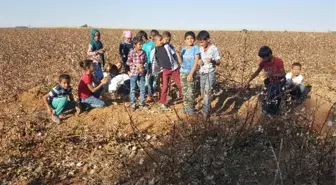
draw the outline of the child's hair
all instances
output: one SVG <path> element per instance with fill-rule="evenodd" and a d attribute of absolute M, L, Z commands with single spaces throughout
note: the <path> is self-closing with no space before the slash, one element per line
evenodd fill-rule
<path fill-rule="evenodd" d="M 161 34 L 157 34 L 152 37 L 156 38 L 154 37 L 160 37 L 158 38 L 162 39 L 162 35 Z"/>
<path fill-rule="evenodd" d="M 151 37 L 152 37 L 159 34 L 158 30 L 152 29 L 150 33 Z"/>
<path fill-rule="evenodd" d="M 264 58 L 263 59 L 272 55 L 272 51 L 270 47 L 268 46 L 263 46 L 259 49 L 258 54 L 258 55 L 260 58 Z"/>
<path fill-rule="evenodd" d="M 189 31 L 185 33 L 184 38 L 185 39 L 189 36 L 191 36 L 194 40 L 196 38 L 195 33 L 193 31 Z"/>
<path fill-rule="evenodd" d="M 208 31 L 203 30 L 199 32 L 197 36 L 197 40 L 206 40 L 210 39 L 210 35 Z"/>
<path fill-rule="evenodd" d="M 138 32 L 136 36 L 137 37 L 138 37 L 142 40 L 146 40 L 147 41 L 148 40 L 148 36 L 146 32 L 142 30 Z"/>
<path fill-rule="evenodd" d="M 162 37 L 169 38 L 171 38 L 171 33 L 167 31 L 165 31 L 162 33 Z"/>
<path fill-rule="evenodd" d="M 80 67 L 84 69 L 84 70 L 88 70 L 90 66 L 94 65 L 93 64 L 93 61 L 91 60 L 84 60 L 79 62 Z"/>
<path fill-rule="evenodd" d="M 112 68 L 113 64 L 111 63 L 106 63 L 104 67 L 104 72 L 108 72 L 111 73 Z M 109 67 L 109 71 L 108 69 Z"/>
<path fill-rule="evenodd" d="M 292 68 L 296 66 L 300 67 L 301 70 L 302 65 L 298 62 L 296 62 L 292 64 Z"/>
<path fill-rule="evenodd" d="M 142 42 L 142 38 L 139 36 L 135 37 L 133 39 L 133 44 L 135 45 L 141 42 Z"/>
<path fill-rule="evenodd" d="M 119 71 L 118 67 L 114 64 L 111 66 L 111 69 L 110 73 L 114 76 L 118 75 Z"/>
<path fill-rule="evenodd" d="M 65 79 L 66 80 L 70 80 L 70 78 L 71 80 L 70 75 L 66 74 L 61 74 L 59 77 L 59 82 L 60 82 Z"/>

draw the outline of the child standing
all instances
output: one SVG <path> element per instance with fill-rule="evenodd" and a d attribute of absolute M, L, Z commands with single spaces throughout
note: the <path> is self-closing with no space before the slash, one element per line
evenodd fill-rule
<path fill-rule="evenodd" d="M 146 106 L 145 101 L 145 76 L 146 74 L 145 67 L 147 60 L 146 54 L 144 50 L 143 52 L 142 46 L 142 42 L 141 38 L 137 37 L 136 36 L 133 40 L 134 45 L 134 49 L 131 50 L 128 56 L 128 60 L 127 63 L 130 67 L 130 93 L 131 109 L 134 110 L 136 109 L 136 91 L 137 83 L 139 80 L 140 88 L 140 107 L 142 107 Z"/>
<path fill-rule="evenodd" d="M 156 75 L 152 73 L 151 76 L 151 78 L 152 82 L 151 80 L 150 85 L 152 92 L 152 96 L 154 96 L 154 93 L 155 95 L 158 89 L 158 75 Z M 152 29 L 150 33 L 150 40 L 151 40 L 150 42 L 154 44 L 154 49 L 151 50 L 153 51 L 155 49 L 154 36 L 159 34 L 158 30 Z M 150 71 L 151 69 L 153 64 L 151 64 L 149 68 Z M 151 55 L 150 58 L 152 57 Z"/>
<path fill-rule="evenodd" d="M 200 49 L 200 60 L 198 60 L 198 65 L 200 65 L 200 81 L 201 95 L 204 101 L 202 110 L 204 118 L 207 119 L 210 117 L 211 109 L 212 94 L 213 88 L 216 82 L 216 75 L 215 70 L 217 65 L 219 65 L 220 61 L 220 55 L 218 50 L 217 47 L 210 42 L 210 34 L 206 31 L 204 30 L 199 32 L 197 39 L 199 41 Z"/>
<path fill-rule="evenodd" d="M 264 114 L 276 114 L 276 113 L 279 108 L 281 97 L 277 97 L 282 92 L 280 91 L 282 84 L 282 79 L 284 79 L 286 74 L 284 68 L 284 62 L 279 58 L 273 56 L 271 48 L 267 46 L 264 46 L 259 49 L 258 54 L 258 55 L 262 60 L 259 64 L 259 68 L 252 75 L 246 84 L 245 87 L 249 87 L 251 81 L 259 75 L 262 70 L 266 71 L 265 72 L 266 79 L 264 81 L 265 86 L 269 96 L 268 99 L 272 100 L 276 98 L 277 99 L 275 107 L 269 107 L 267 103 L 266 102 L 263 106 L 263 110 L 262 110 Z"/>
<path fill-rule="evenodd" d="M 120 57 L 122 58 L 123 66 L 126 73 L 129 71 L 129 66 L 127 65 L 127 61 L 128 55 L 130 51 L 133 47 L 132 38 L 132 32 L 130 31 L 124 31 L 123 34 L 123 38 L 124 40 L 120 43 L 119 50 Z"/>
<path fill-rule="evenodd" d="M 167 44 L 164 45 L 162 40 L 162 36 L 161 35 L 157 35 L 154 37 L 154 41 L 156 46 L 155 50 L 152 50 L 151 55 L 152 59 L 151 60 L 153 65 L 152 66 L 152 71 L 154 74 L 158 74 L 158 73 L 162 68 L 162 80 L 163 82 L 161 96 L 160 100 L 161 106 L 160 105 L 161 110 L 170 110 L 167 106 L 167 102 L 168 84 L 171 77 L 172 77 L 178 89 L 179 93 L 179 97 L 181 98 L 183 97 L 182 93 L 182 89 L 180 79 L 180 72 L 178 68 L 179 67 L 178 62 L 179 60 L 180 62 L 180 56 L 175 53 L 171 47 Z"/>
<path fill-rule="evenodd" d="M 105 64 L 104 57 L 105 50 L 103 49 L 103 45 L 101 41 L 100 42 L 101 35 L 99 31 L 100 30 L 94 29 L 93 28 L 90 34 L 91 42 L 90 40 L 89 48 L 87 53 L 89 57 L 89 59 L 93 61 L 94 65 L 94 75 L 95 79 L 100 80 L 104 79 L 103 78 L 103 75 L 102 68 Z"/>
<path fill-rule="evenodd" d="M 92 85 L 96 80 L 93 75 L 94 71 L 94 64 L 92 60 L 84 60 L 79 63 L 80 65 L 85 71 L 82 76 L 80 82 L 78 86 L 78 94 L 80 103 L 86 104 L 90 107 L 95 108 L 100 108 L 104 106 L 105 105 L 103 101 L 99 99 L 103 89 L 103 86 L 107 83 L 108 79 L 107 78 L 103 78 L 99 83 L 100 83 L 97 87 L 93 87 L 93 85 Z"/>
<path fill-rule="evenodd" d="M 137 35 L 144 43 L 142 47 L 143 50 L 145 51 L 147 59 L 146 63 L 146 67 L 147 73 L 145 79 L 145 86 L 147 90 L 147 97 L 146 102 L 148 103 L 152 102 L 153 88 L 153 83 L 152 85 L 153 79 L 151 73 L 151 66 L 150 55 L 151 51 L 155 48 L 155 45 L 153 41 L 148 39 L 147 33 L 145 31 L 141 30 Z"/>
<path fill-rule="evenodd" d="M 171 41 L 171 33 L 167 31 L 164 31 L 162 34 L 163 40 L 162 38 L 163 44 L 167 44 L 174 50 L 172 51 L 176 51 L 174 46 L 170 43 Z"/>
<path fill-rule="evenodd" d="M 199 47 L 194 45 L 195 39 L 195 33 L 191 31 L 187 31 L 184 36 L 185 40 L 186 47 L 183 48 L 181 52 L 182 58 L 182 62 L 180 70 L 180 76 L 182 87 L 182 92 L 184 96 L 184 107 L 182 110 L 183 113 L 192 115 L 193 113 L 194 115 L 194 104 L 195 100 L 194 93 L 195 84 L 194 75 L 197 68 L 197 63 L 199 59 L 199 56 L 200 52 Z"/>
<path fill-rule="evenodd" d="M 303 96 L 305 92 L 305 87 L 303 84 L 303 76 L 299 73 L 301 73 L 301 67 L 302 67 L 300 63 L 293 63 L 292 66 L 292 72 L 287 73 L 285 77 L 286 77 L 286 83 L 289 87 L 291 91 L 289 92 L 293 95 L 297 97 L 296 98 L 297 102 L 301 102 Z"/>
<path fill-rule="evenodd" d="M 59 84 L 55 87 L 47 94 L 45 95 L 43 99 L 46 106 L 48 112 L 51 117 L 52 121 L 56 123 L 60 123 L 60 119 L 64 117 L 62 113 L 66 110 L 69 110 L 75 108 L 75 104 L 72 92 L 72 89 L 70 85 L 70 76 L 66 74 L 61 74 L 59 77 Z M 76 106 L 77 113 L 79 113 L 79 110 Z M 68 99 L 69 96 L 69 101 Z"/>

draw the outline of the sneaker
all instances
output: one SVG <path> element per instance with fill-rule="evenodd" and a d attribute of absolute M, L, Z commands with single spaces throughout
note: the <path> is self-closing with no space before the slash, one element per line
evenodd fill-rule
<path fill-rule="evenodd" d="M 152 103 L 153 102 L 153 98 L 149 96 L 146 98 L 146 103 Z"/>
<path fill-rule="evenodd" d="M 52 121 L 55 123 L 59 124 L 61 122 L 59 117 L 55 115 L 52 116 Z"/>
<path fill-rule="evenodd" d="M 171 109 L 166 106 L 167 105 L 161 104 L 160 109 L 163 111 L 170 111 Z"/>
<path fill-rule="evenodd" d="M 130 108 L 134 111 L 136 108 L 136 104 L 134 103 L 132 104 L 131 104 Z"/>
<path fill-rule="evenodd" d="M 76 112 L 75 116 L 76 114 L 77 116 L 81 114 L 82 111 L 80 106 L 76 106 L 75 108 Z"/>

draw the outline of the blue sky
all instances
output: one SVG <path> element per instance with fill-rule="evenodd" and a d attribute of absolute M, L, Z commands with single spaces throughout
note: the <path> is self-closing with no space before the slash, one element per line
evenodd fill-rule
<path fill-rule="evenodd" d="M 201 30 L 199 29 L 234 30 L 246 29 L 255 30 L 279 30 L 302 31 L 321 31 L 336 30 L 336 5 L 335 0 L 223 0 L 130 0 L 126 4 L 127 0 L 94 0 L 94 1 L 82 0 L 0 0 L 0 27 L 26 26 L 39 27 L 78 26 L 85 24 L 95 27 L 122 28 L 165 29 L 190 29 Z"/>

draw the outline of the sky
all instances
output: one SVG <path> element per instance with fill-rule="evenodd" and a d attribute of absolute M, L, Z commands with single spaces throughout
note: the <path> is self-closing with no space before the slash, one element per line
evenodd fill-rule
<path fill-rule="evenodd" d="M 92 27 L 150 29 L 196 30 L 206 29 L 207 30 L 239 30 L 243 29 L 254 30 L 323 31 L 336 30 L 336 0 L 96 0 L 92 1 L 86 0 L 0 0 L 0 27 L 28 26 L 35 27 L 72 27 L 87 24 Z"/>

